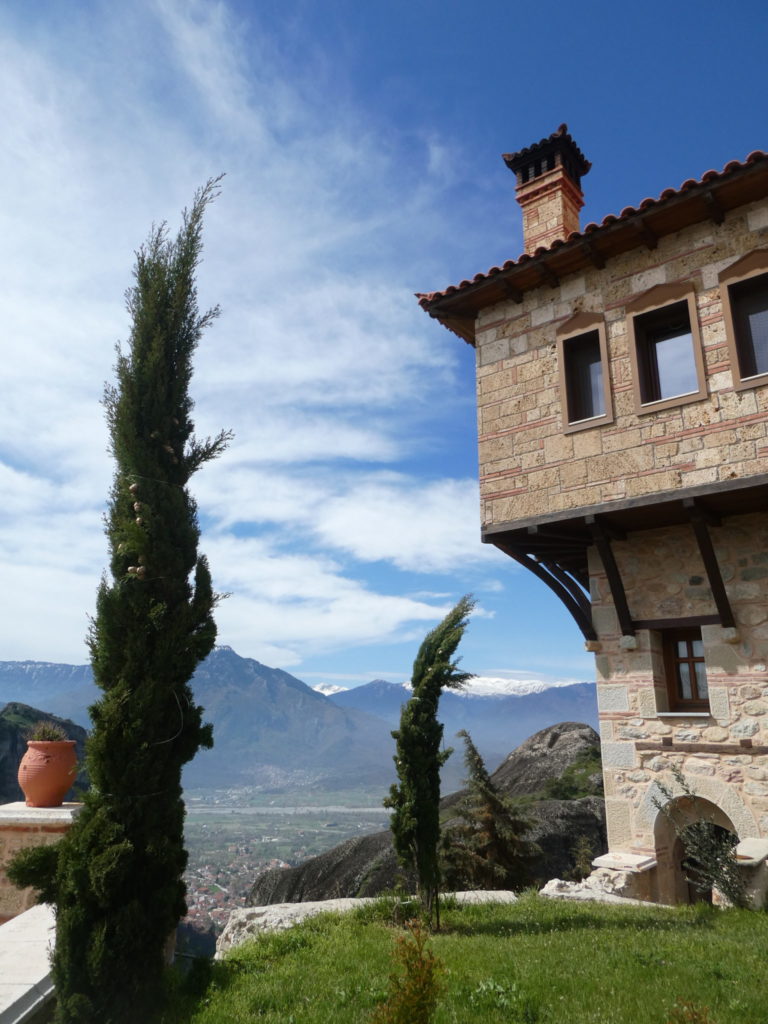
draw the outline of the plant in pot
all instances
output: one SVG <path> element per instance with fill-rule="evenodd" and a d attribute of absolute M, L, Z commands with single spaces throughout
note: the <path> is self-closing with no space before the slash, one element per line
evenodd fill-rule
<path fill-rule="evenodd" d="M 59 725 L 50 721 L 39 721 L 33 725 L 26 735 L 27 749 L 19 765 L 18 781 L 24 795 L 27 807 L 60 807 L 65 795 L 74 782 L 77 764 L 75 749 L 76 741 L 68 738 L 65 730 Z"/>

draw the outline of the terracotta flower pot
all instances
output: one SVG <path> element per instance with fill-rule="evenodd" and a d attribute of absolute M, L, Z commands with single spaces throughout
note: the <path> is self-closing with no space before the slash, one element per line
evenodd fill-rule
<path fill-rule="evenodd" d="M 76 740 L 49 741 L 27 740 L 27 749 L 19 766 L 18 781 L 26 800 L 26 805 L 32 807 L 54 807 L 61 806 L 64 797 L 75 781 L 77 759 L 75 751 Z"/>

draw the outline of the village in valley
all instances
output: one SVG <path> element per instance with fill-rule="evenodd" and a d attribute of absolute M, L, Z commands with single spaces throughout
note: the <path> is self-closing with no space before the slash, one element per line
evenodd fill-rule
<path fill-rule="evenodd" d="M 220 807 L 189 802 L 185 827 L 185 838 L 189 859 L 185 874 L 188 910 L 184 923 L 201 933 L 220 932 L 233 909 L 247 905 L 248 896 L 258 875 L 268 869 L 295 866 L 309 858 L 325 852 L 347 839 L 377 831 L 386 827 L 389 816 L 383 807 L 364 810 L 334 807 L 331 813 L 309 807 L 282 808 L 275 813 L 264 807 Z"/>

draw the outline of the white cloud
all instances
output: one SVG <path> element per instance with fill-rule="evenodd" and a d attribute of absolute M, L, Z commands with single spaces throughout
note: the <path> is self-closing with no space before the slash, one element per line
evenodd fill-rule
<path fill-rule="evenodd" d="M 343 574 L 341 565 L 328 558 L 278 552 L 263 538 L 236 538 L 229 535 L 207 538 L 205 548 L 214 569 L 216 586 L 234 595 L 221 604 L 217 614 L 221 636 L 241 653 L 266 661 L 262 654 L 265 644 L 280 649 L 279 665 L 297 664 L 301 650 L 316 652 L 342 647 L 410 639 L 414 622 L 433 625 L 449 610 L 450 604 L 438 607 L 405 597 L 380 594 Z"/>
<path fill-rule="evenodd" d="M 455 348 L 436 332 L 412 299 L 420 231 L 432 231 L 437 199 L 453 180 L 449 150 L 436 133 L 401 138 L 339 101 L 332 118 L 311 58 L 289 63 L 265 31 L 246 34 L 231 5 L 193 0 L 149 0 L 125 8 L 104 3 L 57 13 L 33 32 L 10 12 L 0 12 L 0 89 L 7 100 L 0 173 L 9 201 L 0 206 L 0 298 L 5 313 L 2 346 L 5 388 L 0 410 L 0 570 L 4 583 L 1 611 L 8 634 L 2 657 L 82 660 L 86 620 L 107 555 L 101 519 L 112 473 L 100 400 L 104 381 L 111 378 L 115 343 L 129 334 L 123 299 L 133 256 L 152 222 L 168 216 L 173 231 L 181 208 L 206 178 L 226 169 L 222 195 L 207 213 L 205 261 L 198 276 L 201 307 L 220 301 L 224 313 L 201 343 L 193 389 L 199 433 L 235 428 L 232 450 L 193 482 L 207 531 L 202 542 L 219 586 L 233 594 L 219 609 L 220 637 L 238 650 L 274 664 L 298 665 L 307 652 L 417 638 L 447 611 L 452 582 L 427 598 L 382 593 L 360 567 L 375 562 L 422 574 L 483 565 L 488 553 L 477 543 L 477 485 L 466 479 L 420 479 L 397 466 L 429 442 L 429 416 L 453 393 Z"/>
<path fill-rule="evenodd" d="M 486 553 L 479 543 L 477 522 L 479 501 L 476 481 L 461 480 L 415 481 L 401 476 L 383 474 L 362 480 L 353 490 L 330 499 L 321 508 L 316 528 L 321 538 L 333 547 L 347 551 L 358 559 L 372 561 L 379 559 L 390 561 L 401 569 L 416 571 L 441 572 L 453 570 L 462 565 L 479 563 Z"/>
<path fill-rule="evenodd" d="M 234 473 L 224 460 L 205 474 L 198 492 L 203 511 L 220 524 L 281 524 L 299 527 L 320 545 L 363 562 L 385 561 L 406 572 L 451 572 L 465 566 L 478 567 L 498 563 L 498 552 L 479 543 L 477 482 L 468 480 L 420 480 L 394 471 L 324 473 L 312 468 L 300 468 L 289 473 L 272 468 L 254 467 L 242 463 L 242 450 L 233 454 L 239 465 Z M 493 580 L 486 589 L 497 590 Z"/>

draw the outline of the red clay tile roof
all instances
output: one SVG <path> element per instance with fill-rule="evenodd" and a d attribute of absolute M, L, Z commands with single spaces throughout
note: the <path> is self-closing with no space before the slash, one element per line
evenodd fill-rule
<path fill-rule="evenodd" d="M 568 239 L 555 241 L 552 245 L 521 256 L 441 291 L 416 294 L 422 308 L 470 343 L 474 344 L 474 317 L 479 309 L 508 297 L 521 301 L 519 294 L 548 282 L 556 284 L 559 276 L 573 272 L 591 263 L 601 268 L 606 258 L 645 244 L 654 247 L 659 237 L 710 217 L 719 223 L 726 211 L 768 195 L 768 153 L 756 149 L 743 162 L 731 161 L 721 171 L 709 170 L 698 180 L 688 179 L 677 189 L 667 188 L 657 199 L 646 198 L 636 207 L 626 206 L 618 216 L 608 214 L 600 224 L 590 223 L 582 231 L 571 233 Z"/>

